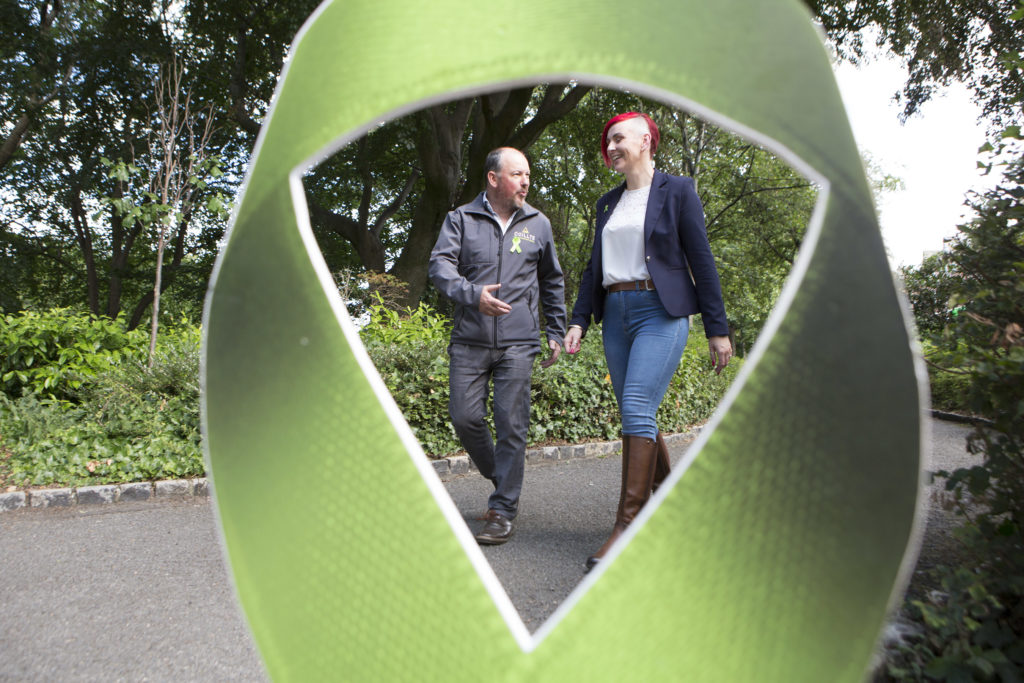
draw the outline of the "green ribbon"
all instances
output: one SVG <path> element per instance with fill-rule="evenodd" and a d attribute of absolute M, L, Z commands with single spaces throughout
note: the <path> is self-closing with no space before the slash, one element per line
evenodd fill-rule
<path fill-rule="evenodd" d="M 512 245 L 509 252 L 516 253 L 522 253 L 521 246 L 520 247 L 521 238 L 517 236 L 514 236 Z"/>
<path fill-rule="evenodd" d="M 799 0 L 637 0 L 628 13 L 649 19 L 623 31 L 621 0 L 592 0 L 586 4 L 523 0 L 494 40 L 492 6 L 473 0 L 347 0 L 322 4 L 297 37 L 265 122 L 207 299 L 204 352 L 203 424 L 218 517 L 239 598 L 271 678 L 282 680 L 553 681 L 576 680 L 861 681 L 888 609 L 908 579 L 920 469 L 921 396 L 906 318 L 884 251 L 867 181 L 823 44 Z M 617 86 L 687 108 L 780 154 L 821 188 L 820 201 L 785 289 L 732 389 L 687 456 L 610 554 L 538 633 L 529 635 L 370 362 L 317 248 L 299 183 L 309 166 L 383 121 L 430 103 L 547 79 Z"/>

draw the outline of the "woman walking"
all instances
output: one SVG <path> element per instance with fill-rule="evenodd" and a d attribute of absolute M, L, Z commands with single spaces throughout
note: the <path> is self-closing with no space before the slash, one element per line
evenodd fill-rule
<path fill-rule="evenodd" d="M 655 416 L 686 345 L 690 314 L 701 313 L 708 340 L 711 362 L 717 373 L 729 363 L 732 353 L 718 274 L 706 235 L 703 210 L 692 179 L 669 175 L 654 169 L 653 159 L 660 137 L 657 126 L 646 114 L 630 112 L 617 115 L 605 124 L 601 140 L 604 163 L 625 177 L 624 182 L 597 200 L 597 226 L 591 258 L 584 271 L 565 342 L 567 352 L 576 354 L 591 322 L 601 322 L 605 354 L 622 421 L 622 482 L 615 524 L 608 540 L 587 562 L 588 571 L 599 562 L 669 472 L 668 452 L 656 426 Z"/>

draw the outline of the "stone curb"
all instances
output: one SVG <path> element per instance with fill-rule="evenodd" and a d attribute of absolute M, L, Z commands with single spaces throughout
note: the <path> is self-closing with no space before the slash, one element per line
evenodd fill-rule
<path fill-rule="evenodd" d="M 102 485 L 71 488 L 43 489 L 13 492 L 0 494 L 0 513 L 21 509 L 62 508 L 80 505 L 99 505 L 133 501 L 184 499 L 209 496 L 209 486 L 206 478 L 180 480 L 167 480 L 152 482 L 139 482 L 115 485 Z"/>
<path fill-rule="evenodd" d="M 209 481 L 205 478 L 189 479 L 66 488 L 44 489 L 0 493 L 0 513 L 22 509 L 65 508 L 81 505 L 99 505 L 152 500 L 185 500 L 209 496 Z M 573 459 L 600 457 L 619 453 L 622 441 L 616 441 L 550 446 L 526 449 L 526 465 L 536 465 Z M 442 481 L 447 481 L 477 470 L 467 455 L 459 454 L 430 462 Z M 697 427 L 688 432 L 663 436 L 669 445 L 694 439 L 701 427 Z"/>
<path fill-rule="evenodd" d="M 933 418 L 951 422 L 977 425 L 988 426 L 992 425 L 994 421 L 982 417 L 960 414 L 933 409 L 930 411 Z"/>
<path fill-rule="evenodd" d="M 544 463 L 574 459 L 600 457 L 619 453 L 621 449 L 621 440 L 604 442 L 595 442 L 534 448 L 526 450 L 526 465 L 538 465 Z M 467 455 L 459 454 L 431 461 L 432 466 L 442 481 L 446 482 L 457 477 L 477 470 Z M 691 440 L 700 432 L 701 426 L 696 426 L 689 431 L 676 434 L 664 435 L 664 439 L 670 447 L 674 444 Z"/>

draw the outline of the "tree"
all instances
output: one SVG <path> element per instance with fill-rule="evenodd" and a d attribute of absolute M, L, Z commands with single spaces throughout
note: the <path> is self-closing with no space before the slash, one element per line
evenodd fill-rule
<path fill-rule="evenodd" d="M 14 270 L 22 290 L 67 300 L 70 291 L 94 313 L 115 316 L 124 309 L 136 323 L 154 300 L 151 284 L 160 250 L 149 248 L 143 228 L 107 203 L 105 213 L 97 213 L 103 196 L 118 201 L 126 190 L 99 159 L 134 160 L 135 168 L 153 167 L 137 155 L 152 127 L 149 83 L 174 54 L 181 56 L 187 86 L 197 107 L 214 106 L 215 128 L 208 149 L 220 158 L 225 172 L 216 184 L 229 200 L 244 169 L 294 34 L 319 2 L 312 0 L 281 4 L 264 0 L 246 5 L 226 0 L 132 3 L 121 0 L 64 0 L 32 6 L 26 0 L 6 0 L 3 11 L 18 29 L 4 44 L 2 73 L 14 86 L 0 93 L 0 111 L 6 136 L 17 140 L 17 150 L 0 170 L 12 201 L 3 208 L 3 248 L 33 262 Z M 481 191 L 483 157 L 492 147 L 508 145 L 527 150 L 541 179 L 532 198 L 550 215 L 563 236 L 573 270 L 582 270 L 593 225 L 592 202 L 616 180 L 601 165 L 593 144 L 609 111 L 659 106 L 635 95 L 568 84 L 540 84 L 437 105 L 380 127 L 309 173 L 305 180 L 314 230 L 331 270 L 356 269 L 385 272 L 409 284 L 406 304 L 427 296 L 426 257 L 446 212 Z M 711 237 L 740 234 L 730 216 L 759 209 L 751 202 L 777 185 L 749 181 L 722 192 L 728 203 L 718 206 L 715 181 L 704 174 L 712 155 L 730 158 L 707 128 L 687 116 L 670 126 L 676 139 L 662 167 L 695 176 L 709 210 Z M 224 226 L 217 220 L 193 218 L 187 229 L 169 232 L 172 261 L 164 282 L 179 287 L 186 269 L 196 305 L 201 299 L 203 269 L 208 269 Z M 760 244 L 783 262 L 800 237 L 761 231 Z M 26 111 L 32 122 L 15 136 L 17 122 Z M 586 117 L 572 116 L 587 101 Z M 29 284 L 30 271 L 44 282 Z M 740 201 L 733 191 L 750 193 Z"/>
<path fill-rule="evenodd" d="M 88 40 L 88 36 L 80 36 L 75 28 L 85 28 L 87 17 L 82 5 L 72 2 L 70 7 L 60 0 L 45 2 L 32 6 L 7 0 L 0 7 L 0 22 L 5 26 L 4 37 L 0 45 L 0 81 L 6 85 L 0 95 L 0 122 L 4 135 L 0 150 L 0 171 L 10 162 L 44 110 L 69 84 L 80 39 Z"/>
<path fill-rule="evenodd" d="M 266 0 L 244 3 L 233 0 L 186 0 L 182 10 L 182 42 L 199 77 L 197 85 L 197 96 L 204 101 L 214 101 L 233 125 L 224 127 L 225 132 L 235 132 L 229 149 L 218 148 L 222 157 L 234 161 L 235 153 L 240 157 L 238 170 L 242 170 L 258 134 L 291 43 L 299 29 L 320 3 L 320 0 L 299 0 L 283 3 Z"/>
<path fill-rule="evenodd" d="M 364 267 L 379 272 L 386 271 L 409 284 L 406 305 L 419 301 L 427 285 L 427 259 L 446 213 L 480 192 L 483 186 L 483 162 L 488 151 L 502 145 L 528 150 L 541 136 L 547 127 L 573 110 L 589 89 L 583 86 L 554 84 L 499 92 L 433 106 L 382 127 L 340 153 L 337 159 L 314 170 L 307 178 L 307 196 L 315 232 L 329 240 L 340 238 L 351 244 Z"/>
<path fill-rule="evenodd" d="M 531 189 L 528 201 L 544 212 L 551 221 L 558 254 L 566 282 L 566 301 L 570 307 L 575 298 L 581 276 L 589 259 L 596 222 L 596 202 L 601 195 L 620 181 L 613 172 L 604 165 L 600 150 L 600 137 L 602 129 L 611 112 L 636 110 L 644 106 L 642 99 L 631 94 L 594 87 L 572 113 L 551 125 L 527 154 L 531 164 Z"/>
<path fill-rule="evenodd" d="M 934 570 L 936 582 L 942 589 L 906 606 L 911 615 L 922 622 L 922 630 L 890 658 L 889 671 L 905 671 L 941 680 L 1016 680 L 1024 664 L 1024 655 L 1019 646 L 1024 636 L 1024 398 L 1024 278 L 1024 157 L 1018 150 L 998 187 L 972 199 L 976 215 L 941 252 L 916 269 L 925 280 L 938 280 L 951 295 L 944 306 L 911 293 L 919 328 L 930 346 L 937 347 L 953 370 L 968 378 L 958 398 L 961 407 L 989 419 L 976 427 L 968 439 L 968 450 L 980 457 L 977 466 L 941 473 L 964 521 L 956 536 L 963 544 L 962 556 Z"/>
<path fill-rule="evenodd" d="M 777 299 L 799 251 L 816 200 L 817 188 L 786 164 L 759 146 L 678 111 L 670 117 L 669 138 L 681 151 L 677 159 L 665 159 L 671 171 L 693 175 L 698 181 L 698 191 L 704 203 L 709 240 L 717 257 L 734 345 L 738 353 L 745 353 L 753 346 Z"/>
<path fill-rule="evenodd" d="M 953 321 L 954 316 L 950 301 L 963 275 L 944 251 L 924 259 L 920 266 L 900 268 L 900 273 L 909 302 L 913 311 L 918 333 L 924 338 L 932 339 L 940 335 Z"/>
<path fill-rule="evenodd" d="M 874 45 L 904 60 L 909 72 L 908 80 L 897 97 L 902 101 L 905 117 L 911 116 L 941 87 L 955 81 L 964 83 L 974 91 L 976 101 L 994 130 L 1023 121 L 1021 98 L 1024 93 L 1024 32 L 1020 31 L 1019 21 L 1024 14 L 1024 5 L 1018 0 L 959 0 L 932 3 L 928 0 L 873 0 L 854 2 L 843 0 L 803 0 L 821 24 L 840 58 L 856 63 L 868 55 L 870 37 L 874 35 Z"/>
<path fill-rule="evenodd" d="M 539 144 L 531 200 L 551 218 L 567 283 L 567 297 L 571 305 L 581 272 L 590 256 L 595 218 L 593 211 L 597 198 L 622 179 L 604 166 L 598 147 L 603 124 L 612 113 L 631 110 L 651 112 L 659 126 L 662 140 L 655 161 L 661 170 L 694 178 L 705 211 L 709 240 L 717 259 L 736 349 L 742 352 L 751 347 L 775 302 L 797 254 L 816 199 L 816 189 L 784 163 L 756 145 L 688 113 L 630 93 L 595 88 L 574 112 L 551 127 Z"/>
<path fill-rule="evenodd" d="M 182 247 L 196 209 L 203 209 L 221 219 L 225 214 L 223 197 L 218 191 L 207 195 L 208 179 L 220 177 L 219 158 L 210 155 L 208 148 L 213 131 L 213 109 L 211 105 L 199 112 L 193 111 L 192 90 L 183 86 L 184 68 L 175 57 L 168 66 L 162 68 L 153 83 L 154 95 L 152 116 L 153 122 L 143 153 L 128 163 L 102 160 L 111 170 L 109 176 L 117 181 L 117 197 L 104 197 L 103 202 L 112 206 L 121 219 L 141 226 L 142 230 L 155 232 L 156 258 L 154 282 L 150 296 L 141 300 L 129 324 L 133 328 L 145 307 L 151 308 L 150 340 L 148 362 L 152 368 L 158 331 L 161 293 L 167 284 L 163 278 L 164 256 L 169 234 L 173 234 L 175 247 L 171 268 L 177 269 L 184 255 Z M 148 164 L 151 168 L 142 169 L 136 163 Z M 141 180 L 140 187 L 133 187 L 133 180 Z"/>
<path fill-rule="evenodd" d="M 531 157 L 532 177 L 530 201 L 550 217 L 572 304 L 581 271 L 589 259 L 595 224 L 594 207 L 598 197 L 622 180 L 603 165 L 598 143 L 604 123 L 613 112 L 636 110 L 652 112 L 661 125 L 663 142 L 656 159 L 659 169 L 694 176 L 707 214 L 708 234 L 719 260 L 732 326 L 741 350 L 752 346 L 788 275 L 814 205 L 816 191 L 809 182 L 760 147 L 687 114 L 628 92 L 544 84 L 533 88 L 447 103 L 386 123 L 312 170 L 305 181 L 315 231 L 329 266 L 335 272 L 360 268 L 387 273 L 411 283 L 404 303 L 421 300 L 426 276 L 402 265 L 412 261 L 422 270 L 445 212 L 482 190 L 482 159 L 491 147 L 507 144 L 526 148 Z"/>
<path fill-rule="evenodd" d="M 50 261 L 50 268 L 31 267 L 32 271 L 62 279 L 93 314 L 115 317 L 123 310 L 126 297 L 134 299 L 130 320 L 136 325 L 152 301 L 152 287 L 146 287 L 158 256 L 144 238 L 144 225 L 118 212 L 110 202 L 102 213 L 102 198 L 123 199 L 124 185 L 114 177 L 113 187 L 101 159 L 137 159 L 154 124 L 150 117 L 153 95 L 150 85 L 162 63 L 170 61 L 181 35 L 181 18 L 169 4 L 90 0 L 72 3 L 44 4 L 39 12 L 22 2 L 7 2 L 5 11 L 36 31 L 23 30 L 17 35 L 25 42 L 8 46 L 4 67 L 4 78 L 31 77 L 41 69 L 32 55 L 58 53 L 65 78 L 46 105 L 32 111 L 32 124 L 18 140 L 17 151 L 1 169 L 5 188 L 3 235 L 21 256 Z M 194 222 L 173 235 L 174 267 L 181 264 L 209 269 L 210 257 L 198 252 L 215 246 L 224 223 Z M 3 116 L 18 112 L 14 96 L 3 99 Z M 49 285 L 34 288 L 37 292 L 57 290 Z M 9 92 L 20 94 L 20 84 Z M 54 35 L 62 37 L 53 48 Z M 5 132 L 16 128 L 5 123 Z M 28 101 L 30 93 L 17 101 Z"/>

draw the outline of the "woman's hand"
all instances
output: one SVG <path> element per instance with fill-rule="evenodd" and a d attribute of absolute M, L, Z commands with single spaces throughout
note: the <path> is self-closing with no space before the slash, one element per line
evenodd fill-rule
<path fill-rule="evenodd" d="M 582 330 L 579 326 L 571 326 L 568 330 L 563 340 L 566 350 L 570 354 L 578 353 L 581 347 Z"/>
<path fill-rule="evenodd" d="M 713 336 L 708 339 L 710 356 L 713 368 L 718 375 L 729 362 L 732 356 L 732 347 L 728 336 Z"/>

